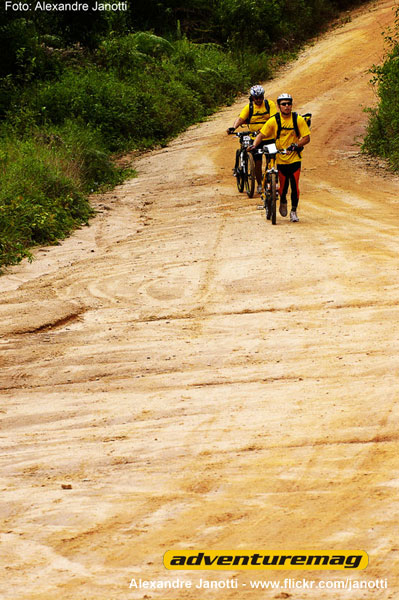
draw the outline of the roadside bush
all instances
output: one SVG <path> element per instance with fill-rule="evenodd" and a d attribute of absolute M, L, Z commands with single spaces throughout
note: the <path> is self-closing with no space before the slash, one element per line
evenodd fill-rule
<path fill-rule="evenodd" d="M 66 68 L 57 81 L 38 83 L 26 90 L 20 101 L 19 107 L 13 106 L 8 115 L 8 120 L 17 132 L 23 133 L 23 124 L 51 127 L 74 121 L 89 126 L 99 134 L 106 149 L 113 152 L 136 147 L 144 148 L 159 143 L 163 143 L 193 123 L 202 119 L 218 106 L 232 100 L 237 93 L 250 83 L 250 73 L 230 54 L 213 44 L 201 45 L 194 44 L 185 39 L 170 43 L 154 35 L 138 35 L 125 36 L 122 40 L 105 40 L 97 57 L 108 68 L 93 65 L 89 68 Z M 248 67 L 260 77 L 268 74 L 268 64 L 263 56 Z M 145 55 L 144 50 L 156 56 Z"/>
<path fill-rule="evenodd" d="M 0 77 L 5 77 L 10 74 L 17 76 L 25 76 L 29 77 L 36 61 L 37 55 L 40 51 L 40 47 L 38 43 L 36 31 L 33 22 L 26 19 L 12 19 L 7 22 L 4 15 L 2 15 L 2 22 L 0 24 L 0 47 L 1 51 L 0 72 Z"/>
<path fill-rule="evenodd" d="M 185 39 L 174 42 L 175 51 L 171 59 L 168 69 L 170 74 L 179 73 L 179 78 L 187 87 L 195 92 L 202 103 L 207 108 L 213 108 L 232 99 L 237 92 L 248 82 L 248 73 L 243 73 L 239 63 L 232 54 L 226 52 L 220 47 L 214 44 L 194 44 Z M 266 75 L 266 67 L 263 74 Z"/>
<path fill-rule="evenodd" d="M 121 80 L 112 72 L 105 72 L 93 67 L 85 70 L 66 69 L 58 81 L 49 84 L 44 82 L 37 85 L 32 98 L 31 93 L 25 95 L 24 102 L 32 108 L 37 116 L 38 123 L 42 125 L 61 125 L 67 121 L 76 120 L 82 123 L 88 124 L 100 132 L 107 148 L 113 151 L 128 147 L 129 143 L 136 141 L 135 130 L 135 124 L 139 122 L 142 112 L 140 107 L 142 92 L 138 89 Z M 10 114 L 11 119 L 16 118 Z"/>
<path fill-rule="evenodd" d="M 294 54 L 287 55 L 282 53 L 279 57 L 277 56 L 274 57 L 264 52 L 258 53 L 245 53 L 233 56 L 235 61 L 239 66 L 239 70 L 242 75 L 242 82 L 241 89 L 243 90 L 249 87 L 255 83 L 267 80 L 271 78 L 274 70 L 278 64 L 282 64 L 294 56 Z"/>
<path fill-rule="evenodd" d="M 339 11 L 362 3 L 363 0 L 214 0 L 187 0 L 183 3 L 172 0 L 136 0 L 128 6 L 128 20 L 133 30 L 146 30 L 151 28 L 156 34 L 171 37 L 181 32 L 191 40 L 199 43 L 208 42 L 218 43 L 234 51 L 241 50 L 263 52 L 269 52 L 281 48 L 292 51 L 298 43 L 320 31 L 328 20 L 337 16 Z"/>
<path fill-rule="evenodd" d="M 40 40 L 33 21 L 26 18 L 12 18 L 7 20 L 0 12 L 0 89 L 1 93 L 0 100 L 0 117 L 4 114 L 4 110 L 8 107 L 7 98 L 7 93 L 12 81 L 12 86 L 23 86 L 37 78 L 49 78 L 57 76 L 60 72 L 62 67 L 58 56 Z"/>
<path fill-rule="evenodd" d="M 88 221 L 92 211 L 82 189 L 81 172 L 81 159 L 72 158 L 73 151 L 72 146 L 68 149 L 60 138 L 37 132 L 36 137 L 22 141 L 15 138 L 0 139 L 0 265 L 12 264 L 29 255 L 29 247 L 39 244 L 51 244 L 64 237 L 75 228 Z"/>
<path fill-rule="evenodd" d="M 110 37 L 102 41 L 96 53 L 96 58 L 100 66 L 105 69 L 112 69 L 120 79 L 131 77 L 132 73 L 136 73 L 146 68 L 146 64 L 148 60 L 148 56 L 138 50 L 137 43 L 135 36 L 130 34 L 120 38 Z"/>
<path fill-rule="evenodd" d="M 56 150 L 67 169 L 68 175 L 75 180 L 80 190 L 84 192 L 89 192 L 102 188 L 117 185 L 123 181 L 123 172 L 116 167 L 99 131 L 94 129 L 89 125 L 84 124 L 68 119 L 62 126 L 44 130 L 37 130 L 34 137 Z"/>
<path fill-rule="evenodd" d="M 399 8 L 396 12 L 395 31 L 389 32 L 386 38 L 390 48 L 386 58 L 383 64 L 372 68 L 373 77 L 372 82 L 376 88 L 379 99 L 378 107 L 369 111 L 370 116 L 366 135 L 362 147 L 363 151 L 387 159 L 394 171 L 399 171 L 399 115 L 397 109 L 397 101 L 399 93 Z"/>

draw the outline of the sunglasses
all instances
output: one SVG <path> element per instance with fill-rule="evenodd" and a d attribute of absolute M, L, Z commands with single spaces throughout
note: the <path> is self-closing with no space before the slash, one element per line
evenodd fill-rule
<path fill-rule="evenodd" d="M 292 102 L 280 102 L 280 106 L 291 106 L 292 104 Z"/>

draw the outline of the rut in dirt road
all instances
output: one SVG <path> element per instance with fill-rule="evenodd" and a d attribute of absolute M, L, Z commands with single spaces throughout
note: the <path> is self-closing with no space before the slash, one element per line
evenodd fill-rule
<path fill-rule="evenodd" d="M 398 179 L 366 164 L 357 147 L 368 120 L 362 109 L 375 102 L 367 70 L 383 58 L 383 31 L 394 21 L 393 0 L 362 5 L 344 25 L 326 34 L 264 87 L 269 98 L 289 90 L 298 112 L 313 112 L 311 142 L 304 152 L 298 224 L 279 217 L 273 228 L 256 208 L 259 199 L 238 194 L 231 173 L 236 145 L 224 132 L 245 101 L 245 97 L 198 126 L 192 127 L 166 148 L 149 153 L 136 162 L 139 176 L 96 201 L 101 211 L 91 224 L 57 247 L 37 251 L 35 263 L 18 265 L 1 278 L 2 502 L 3 559 L 2 598 L 17 600 L 160 598 L 197 600 L 196 582 L 234 578 L 241 590 L 254 579 L 284 580 L 288 573 L 212 572 L 179 571 L 179 578 L 193 583 L 192 589 L 129 590 L 130 579 L 172 580 L 178 576 L 162 566 L 163 553 L 175 549 L 363 550 L 370 556 L 367 571 L 347 573 L 314 571 L 305 575 L 317 585 L 327 579 L 388 580 L 386 589 L 373 589 L 373 598 L 387 600 L 397 596 L 398 448 L 398 252 L 397 217 Z M 237 598 L 237 589 L 207 590 L 208 598 Z M 315 590 L 290 591 L 292 598 L 315 599 Z M 331 599 L 333 591 L 318 589 L 317 600 Z M 252 589 L 251 600 L 264 599 L 264 590 Z M 366 599 L 366 589 L 353 598 Z"/>

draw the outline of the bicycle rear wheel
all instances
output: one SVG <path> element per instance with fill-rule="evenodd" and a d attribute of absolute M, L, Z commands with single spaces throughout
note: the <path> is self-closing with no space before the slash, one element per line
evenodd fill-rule
<path fill-rule="evenodd" d="M 255 189 L 255 180 L 256 182 L 255 173 L 255 162 L 253 157 L 251 153 L 247 151 L 246 156 L 246 164 L 247 168 L 246 171 L 245 186 L 246 192 L 249 198 L 253 197 Z"/>
<path fill-rule="evenodd" d="M 244 173 L 240 163 L 241 163 L 240 156 L 240 150 L 236 150 L 236 180 L 237 188 L 240 193 L 242 193 L 244 189 Z"/>

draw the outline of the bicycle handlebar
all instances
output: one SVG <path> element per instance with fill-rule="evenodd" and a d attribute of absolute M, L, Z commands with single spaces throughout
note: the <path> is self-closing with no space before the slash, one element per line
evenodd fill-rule
<path fill-rule="evenodd" d="M 258 148 L 257 153 L 269 155 L 274 155 L 279 153 L 282 154 L 287 154 L 293 152 L 298 152 L 299 155 L 303 148 L 294 143 L 289 145 L 287 148 L 277 149 L 274 141 L 266 144 L 262 148 Z M 256 150 L 256 149 L 250 147 L 249 150 Z"/>
<path fill-rule="evenodd" d="M 240 138 L 246 136 L 253 136 L 255 132 L 245 131 L 244 132 L 228 131 L 228 135 L 233 135 Z"/>
<path fill-rule="evenodd" d="M 255 148 L 258 154 L 272 155 L 277 154 L 286 154 L 290 152 L 290 150 L 288 148 L 284 149 L 277 149 L 276 147 L 275 151 L 269 151 L 266 145 L 264 148 Z M 251 147 L 247 149 L 251 150 Z"/>

